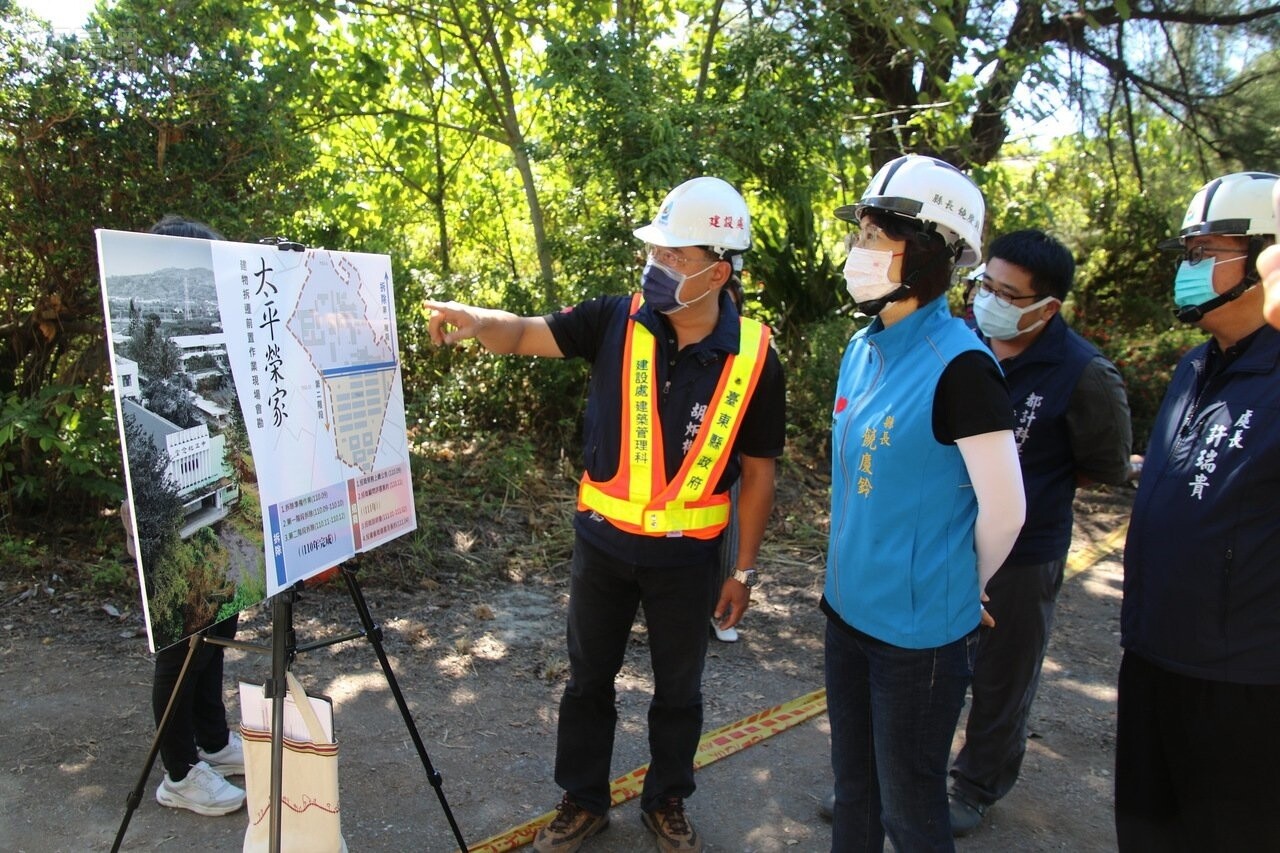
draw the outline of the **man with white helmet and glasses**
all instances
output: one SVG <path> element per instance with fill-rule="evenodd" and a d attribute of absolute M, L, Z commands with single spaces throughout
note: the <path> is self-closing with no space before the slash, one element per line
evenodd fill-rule
<path fill-rule="evenodd" d="M 651 758 L 641 795 L 642 818 L 663 851 L 698 851 L 703 845 L 683 806 L 694 790 L 693 762 L 702 727 L 701 679 L 708 642 L 707 614 L 712 612 L 724 628 L 734 627 L 748 607 L 758 552 L 773 501 L 775 461 L 784 448 L 785 396 L 783 373 L 765 325 L 741 316 L 725 287 L 734 281 L 740 254 L 750 247 L 750 215 L 741 194 L 723 180 L 704 176 L 683 183 L 667 195 L 652 223 L 633 232 L 648 246 L 640 294 L 595 298 L 558 313 L 533 318 L 452 303 L 429 302 L 431 339 L 438 345 L 474 338 L 495 353 L 588 359 L 593 366 L 584 425 L 585 472 L 579 488 L 567 629 L 570 675 L 560 706 L 555 777 L 564 792 L 556 817 L 535 837 L 534 850 L 567 853 L 609 825 L 611 755 L 616 725 L 615 684 L 638 607 L 643 607 L 655 687 L 648 715 Z M 729 519 L 729 487 L 739 480 L 737 571 L 718 585 L 720 539 Z"/>
<path fill-rule="evenodd" d="M 886 835 L 899 852 L 953 849 L 947 797 L 947 767 L 952 738 L 972 672 L 980 623 L 990 623 L 981 606 L 984 587 L 1009 553 L 1022 524 L 1025 508 L 1009 394 L 994 358 L 963 321 L 950 315 L 946 297 L 955 264 L 970 266 L 979 261 L 985 202 L 973 182 L 953 166 L 929 157 L 908 154 L 881 167 L 857 204 L 837 209 L 836 216 L 858 225 L 844 270 L 845 284 L 859 311 L 876 319 L 852 337 L 842 360 L 833 412 L 831 529 L 822 609 L 826 614 L 825 673 L 834 777 L 832 851 L 880 850 Z"/>
<path fill-rule="evenodd" d="M 1263 249 L 1274 242 L 1276 228 L 1270 202 L 1277 175 L 1243 171 L 1209 181 L 1191 200 L 1175 244 L 1182 257 L 1173 285 L 1177 317 L 1208 332 L 1211 339 L 1189 352 L 1177 366 L 1155 421 L 1137 493 L 1126 546 L 1121 638 L 1124 652 L 1119 675 L 1115 801 L 1117 835 L 1120 851 L 1182 850 L 1195 851 L 1280 850 L 1280 724 L 1280 432 L 1280 333 L 1264 324 L 1256 262 Z"/>
<path fill-rule="evenodd" d="M 1015 433 L 1027 502 L 1027 520 L 1011 553 L 986 590 L 996 627 L 981 632 L 963 745 L 953 765 L 950 811 L 953 835 L 963 836 L 980 826 L 987 808 L 1007 794 L 1016 783 L 1025 753 L 1029 712 L 1035 697 L 1072 536 L 1072 505 L 1077 485 L 1090 481 L 1121 485 L 1130 477 L 1131 425 L 1123 379 L 1110 361 L 1069 327 L 1059 311 L 1071 287 L 1076 265 L 1068 248 L 1048 234 L 1033 228 L 1003 234 L 990 244 L 974 302 L 975 322 L 1002 366 L 1014 405 Z"/>

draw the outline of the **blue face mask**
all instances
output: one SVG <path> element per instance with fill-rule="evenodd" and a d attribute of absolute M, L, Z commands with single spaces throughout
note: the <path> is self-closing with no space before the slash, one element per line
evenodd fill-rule
<path fill-rule="evenodd" d="M 689 277 L 650 258 L 645 265 L 642 275 L 642 293 L 645 302 L 658 311 L 669 314 L 674 313 L 700 300 L 710 293 L 710 290 L 693 300 L 686 302 L 681 299 L 679 291 L 685 281 L 715 266 L 716 261 Z"/>
<path fill-rule="evenodd" d="M 1194 264 L 1185 261 L 1181 262 L 1176 273 L 1174 285 L 1174 299 L 1177 306 L 1181 308 L 1201 305 L 1217 297 L 1212 284 L 1215 259 L 1206 258 Z"/>

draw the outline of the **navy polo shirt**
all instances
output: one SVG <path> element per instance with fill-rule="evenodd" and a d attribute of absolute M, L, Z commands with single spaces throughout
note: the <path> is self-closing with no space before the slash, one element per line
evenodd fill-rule
<path fill-rule="evenodd" d="M 566 358 L 582 358 L 593 363 L 583 431 L 584 466 L 594 481 L 603 482 L 617 474 L 621 444 L 622 374 L 631 296 L 601 296 L 545 317 L 558 346 Z M 740 334 L 738 310 L 727 294 L 721 293 L 718 324 L 706 338 L 679 350 L 671 324 L 663 315 L 642 304 L 635 318 L 654 334 L 657 348 L 655 387 L 658 391 L 667 481 L 671 480 L 678 472 L 713 399 L 726 358 L 738 351 Z M 785 438 L 785 385 L 781 363 L 771 347 L 755 391 L 747 406 L 727 465 L 713 492 L 725 493 L 740 474 L 739 453 L 768 459 L 782 455 Z M 628 564 L 652 566 L 695 565 L 717 560 L 719 539 L 703 540 L 687 537 L 651 537 L 624 532 L 590 511 L 578 511 L 574 521 L 576 532 L 593 546 Z"/>

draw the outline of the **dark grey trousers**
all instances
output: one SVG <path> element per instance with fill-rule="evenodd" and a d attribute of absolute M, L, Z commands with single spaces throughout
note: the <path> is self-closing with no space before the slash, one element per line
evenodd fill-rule
<path fill-rule="evenodd" d="M 972 686 L 972 703 L 966 727 L 965 742 L 952 768 L 953 789 L 972 802 L 987 806 L 1003 797 L 1015 785 L 1025 753 L 1028 717 L 1036 692 L 1053 622 L 1056 598 L 1063 582 L 1065 557 L 1045 563 L 1025 565 L 1004 564 L 988 584 L 986 609 L 997 622 L 994 628 L 981 628 Z"/>

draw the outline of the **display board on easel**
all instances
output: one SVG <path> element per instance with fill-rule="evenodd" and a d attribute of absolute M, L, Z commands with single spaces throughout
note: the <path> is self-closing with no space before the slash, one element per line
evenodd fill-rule
<path fill-rule="evenodd" d="M 119 425 L 126 458 L 128 503 L 151 648 L 164 648 L 279 591 L 416 528 L 389 257 L 273 244 L 253 244 L 98 230 L 98 254 Z"/>

